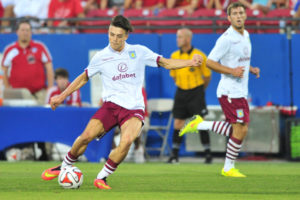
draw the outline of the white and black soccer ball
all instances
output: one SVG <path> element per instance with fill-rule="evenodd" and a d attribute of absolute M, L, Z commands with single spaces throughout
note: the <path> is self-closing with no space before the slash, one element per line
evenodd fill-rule
<path fill-rule="evenodd" d="M 80 170 L 80 169 L 74 166 L 70 167 L 67 167 L 62 169 L 59 175 L 58 180 L 59 185 L 66 189 L 78 189 L 81 185 L 83 182 L 83 174 Z"/>

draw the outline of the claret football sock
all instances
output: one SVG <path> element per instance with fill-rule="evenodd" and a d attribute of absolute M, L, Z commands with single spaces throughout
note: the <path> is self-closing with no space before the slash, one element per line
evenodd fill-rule
<path fill-rule="evenodd" d="M 237 158 L 239 153 L 242 146 L 242 141 L 237 139 L 232 136 L 231 136 L 228 142 L 227 147 L 225 163 L 224 167 L 224 171 L 226 172 L 230 170 L 231 168 L 235 168 L 234 164 L 236 159 Z"/>
<path fill-rule="evenodd" d="M 62 163 L 62 168 L 66 167 L 71 166 L 77 161 L 77 157 L 73 156 L 70 151 L 69 151 L 67 155 L 65 157 Z"/>
<path fill-rule="evenodd" d="M 105 164 L 100 172 L 98 173 L 97 178 L 98 179 L 105 179 L 117 169 L 118 164 L 113 161 L 109 158 Z"/>

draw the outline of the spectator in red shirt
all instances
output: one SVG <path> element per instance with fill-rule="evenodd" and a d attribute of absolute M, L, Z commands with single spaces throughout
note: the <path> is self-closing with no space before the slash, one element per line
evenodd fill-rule
<path fill-rule="evenodd" d="M 3 17 L 5 18 L 9 18 L 14 17 L 14 11 L 13 13 L 14 4 L 14 0 L 1 0 L 1 4 L 3 8 Z M 1 21 L 1 27 L 5 27 L 7 28 L 2 28 L 1 30 L 0 28 L 1 32 L 6 32 L 4 33 L 11 32 L 11 28 L 7 27 L 11 24 L 10 21 L 6 20 L 2 20 L 4 21 Z"/>
<path fill-rule="evenodd" d="M 10 45 L 5 49 L 4 54 L 2 61 L 2 67 L 4 74 L 4 84 L 6 88 L 27 88 L 40 105 L 44 105 L 45 102 L 46 88 L 52 88 L 54 81 L 54 76 L 51 56 L 47 48 L 43 43 L 35 41 L 31 39 L 32 35 L 31 24 L 27 21 L 21 21 L 17 27 L 17 31 L 18 41 Z M 46 79 L 48 84 L 46 86 Z"/>
<path fill-rule="evenodd" d="M 56 85 L 49 89 L 47 93 L 46 104 L 49 104 L 52 97 L 61 94 L 70 84 L 69 79 L 69 75 L 67 70 L 63 68 L 57 68 L 55 71 L 55 79 Z M 73 106 L 81 106 L 81 101 L 80 92 L 81 91 L 77 90 L 69 96 L 66 99 L 63 103 L 64 105 Z"/>
<path fill-rule="evenodd" d="M 200 1 L 198 0 L 167 0 L 167 7 L 168 9 L 177 8 L 185 10 L 190 14 L 192 14 L 194 11 L 195 10 L 199 7 L 200 3 Z"/>
<path fill-rule="evenodd" d="M 101 8 L 99 9 L 103 9 L 101 5 L 101 0 L 81 0 L 81 4 L 83 8 L 85 13 L 87 13 L 92 10 L 95 10 Z"/>
<path fill-rule="evenodd" d="M 153 10 L 156 9 L 160 9 L 164 7 L 165 7 L 165 0 L 135 0 L 135 7 L 136 9 L 140 9 L 144 8 Z"/>
<path fill-rule="evenodd" d="M 228 6 L 231 1 L 229 0 L 204 0 L 203 3 L 205 8 L 210 9 L 226 10 Z"/>
<path fill-rule="evenodd" d="M 83 9 L 79 0 L 51 0 L 50 5 L 49 3 L 48 17 L 51 18 L 74 18 L 78 17 L 79 18 L 83 18 L 84 14 Z M 60 21 L 56 20 L 57 21 L 51 21 L 49 20 L 47 24 L 49 28 L 50 27 L 66 27 L 70 25 L 72 25 L 73 24 L 67 21 L 69 20 L 64 20 Z M 60 32 L 69 32 L 72 30 L 68 29 L 63 30 L 65 31 L 57 31 Z M 51 32 L 54 32 L 53 29 L 50 28 Z M 76 25 L 80 24 L 77 21 Z"/>
<path fill-rule="evenodd" d="M 105 9 L 109 8 L 118 10 L 123 9 L 128 9 L 132 7 L 131 0 L 99 0 L 101 1 L 100 4 L 101 9 Z"/>

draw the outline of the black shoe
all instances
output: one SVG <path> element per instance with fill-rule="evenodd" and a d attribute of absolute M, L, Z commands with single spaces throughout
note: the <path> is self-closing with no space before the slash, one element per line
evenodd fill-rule
<path fill-rule="evenodd" d="M 174 164 L 179 163 L 179 161 L 178 157 L 172 156 L 168 159 L 167 163 Z"/>
<path fill-rule="evenodd" d="M 212 162 L 212 158 L 211 154 L 207 154 L 205 157 L 205 162 L 203 163 L 207 164 L 211 164 Z"/>

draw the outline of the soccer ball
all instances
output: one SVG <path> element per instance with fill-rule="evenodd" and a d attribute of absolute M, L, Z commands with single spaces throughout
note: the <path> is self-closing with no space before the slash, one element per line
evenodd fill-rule
<path fill-rule="evenodd" d="M 59 185 L 66 189 L 78 189 L 81 185 L 83 182 L 83 174 L 80 170 L 80 169 L 74 166 L 70 167 L 67 167 L 62 169 L 59 175 L 58 180 Z"/>

